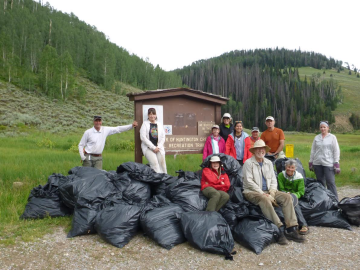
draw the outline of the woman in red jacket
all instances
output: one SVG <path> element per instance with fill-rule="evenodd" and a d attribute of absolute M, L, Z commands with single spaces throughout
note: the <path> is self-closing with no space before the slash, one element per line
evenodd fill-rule
<path fill-rule="evenodd" d="M 204 168 L 202 173 L 201 184 L 201 189 L 203 194 L 209 199 L 206 211 L 218 211 L 221 207 L 225 205 L 229 199 L 228 191 L 230 187 L 230 181 L 227 174 L 225 173 L 222 174 L 221 167 L 221 162 L 219 156 L 212 156 L 210 159 L 210 168 Z"/>

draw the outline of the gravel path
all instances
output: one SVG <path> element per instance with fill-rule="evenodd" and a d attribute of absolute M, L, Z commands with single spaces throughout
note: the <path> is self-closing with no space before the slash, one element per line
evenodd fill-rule
<path fill-rule="evenodd" d="M 29 243 L 18 241 L 15 246 L 0 247 L 0 269 L 302 269 L 360 269 L 360 227 L 353 226 L 353 231 L 332 228 L 318 227 L 310 227 L 311 232 L 307 237 L 308 241 L 304 244 L 292 242 L 287 246 L 282 246 L 275 244 L 266 247 L 260 256 L 236 243 L 235 248 L 237 253 L 234 257 L 234 261 L 226 261 L 223 256 L 202 252 L 192 247 L 188 243 L 180 244 L 169 251 L 160 247 L 150 239 L 139 234 L 134 238 L 124 248 L 120 249 L 106 243 L 97 235 L 84 236 L 67 239 L 63 228 L 59 227 L 53 234 L 45 236 L 37 241 Z M 343 187 L 338 189 L 339 197 L 351 197 L 360 194 L 360 188 Z"/>

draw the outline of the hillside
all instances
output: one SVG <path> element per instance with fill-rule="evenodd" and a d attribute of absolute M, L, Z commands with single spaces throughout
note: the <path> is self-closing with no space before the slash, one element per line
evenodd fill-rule
<path fill-rule="evenodd" d="M 87 79 L 82 78 L 78 78 L 76 83 L 86 88 L 86 93 L 82 101 L 75 100 L 69 100 L 65 103 L 56 99 L 52 100 L 45 96 L 35 93 L 22 90 L 12 84 L 0 80 L 0 136 L 11 136 L 17 133 L 26 133 L 32 128 L 36 128 L 54 133 L 76 132 L 79 128 L 84 130 L 92 125 L 92 119 L 93 115 L 102 115 L 104 124 L 112 126 L 128 124 L 132 122 L 134 113 L 133 103 L 128 101 L 128 97 L 124 96 L 129 92 L 137 92 L 142 90 L 123 84 L 122 83 L 123 95 L 119 95 L 105 90 Z"/>
<path fill-rule="evenodd" d="M 360 80 L 354 72 L 350 75 L 347 69 L 343 70 L 339 73 L 334 69 L 325 70 L 325 74 L 322 70 L 315 69 L 310 67 L 303 67 L 299 69 L 300 78 L 304 79 L 306 75 L 309 79 L 314 75 L 320 76 L 320 80 L 324 80 L 332 78 L 336 81 L 341 88 L 341 92 L 342 98 L 337 107 L 333 112 L 335 118 L 335 122 L 332 126 L 332 129 L 337 132 L 349 132 L 353 131 L 353 127 L 349 120 L 351 113 L 354 113 L 360 116 Z"/>

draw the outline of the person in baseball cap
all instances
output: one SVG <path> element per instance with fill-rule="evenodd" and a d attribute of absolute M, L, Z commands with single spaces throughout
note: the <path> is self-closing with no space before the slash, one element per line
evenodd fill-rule
<path fill-rule="evenodd" d="M 254 143 L 260 139 L 260 132 L 258 127 L 253 127 L 251 130 L 251 136 L 245 138 L 245 145 L 243 162 L 244 162 L 248 159 L 252 157 L 252 153 L 250 152 L 250 148 L 253 147 Z"/>
<path fill-rule="evenodd" d="M 212 133 L 211 135 L 207 137 L 204 147 L 203 154 L 203 160 L 204 160 L 210 155 L 220 153 L 225 153 L 225 141 L 219 134 L 220 129 L 218 125 L 214 124 L 212 127 Z"/>
<path fill-rule="evenodd" d="M 93 127 L 85 131 L 78 146 L 79 152 L 81 159 L 82 166 L 87 167 L 94 167 L 98 169 L 102 169 L 102 153 L 104 149 L 107 136 L 129 130 L 133 128 L 137 127 L 138 123 L 135 121 L 131 124 L 123 126 L 112 127 L 102 126 L 102 117 L 99 115 L 94 115 L 93 118 Z"/>
<path fill-rule="evenodd" d="M 266 119 L 265 123 L 267 127 L 267 130 L 263 131 L 261 135 L 261 139 L 270 147 L 270 151 L 266 154 L 276 157 L 274 158 L 277 158 L 280 156 L 284 156 L 283 147 L 284 149 L 285 136 L 283 130 L 275 127 L 275 120 L 273 116 L 267 116 Z"/>
<path fill-rule="evenodd" d="M 225 141 L 226 143 L 229 134 L 233 133 L 234 129 L 234 127 L 232 123 L 232 118 L 230 114 L 228 113 L 224 113 L 223 117 L 221 119 L 221 124 L 219 125 L 220 129 L 220 135 Z"/>

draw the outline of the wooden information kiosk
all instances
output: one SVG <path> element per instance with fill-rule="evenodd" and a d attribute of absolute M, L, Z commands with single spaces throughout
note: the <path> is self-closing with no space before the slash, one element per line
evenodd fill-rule
<path fill-rule="evenodd" d="M 207 93 L 197 90 L 185 88 L 169 89 L 148 91 L 141 93 L 131 93 L 127 94 L 130 101 L 134 101 L 135 119 L 138 123 L 138 127 L 135 131 L 135 162 L 142 163 L 142 155 L 140 133 L 140 128 L 144 120 L 147 119 L 147 110 L 152 107 L 156 109 L 158 119 L 164 126 L 166 137 L 164 148 L 167 155 L 202 153 L 205 141 L 211 132 L 212 125 L 216 123 L 220 125 L 221 117 L 221 105 L 227 104 L 228 98 L 216 95 Z"/>

